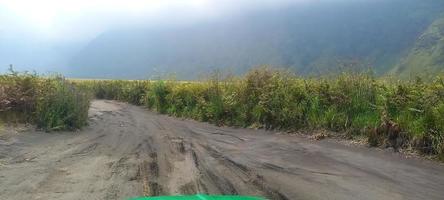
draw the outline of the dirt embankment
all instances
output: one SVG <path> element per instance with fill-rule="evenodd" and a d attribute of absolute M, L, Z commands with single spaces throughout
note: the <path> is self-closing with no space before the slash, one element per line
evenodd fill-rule
<path fill-rule="evenodd" d="M 182 120 L 156 114 L 138 107 L 111 101 L 94 101 L 90 113 L 90 126 L 79 132 L 71 133 L 47 133 L 26 131 L 19 134 L 5 133 L 0 137 L 0 199 L 123 199 L 134 196 L 142 196 L 203 193 L 257 195 L 273 199 L 441 199 L 444 195 L 444 167 L 438 163 L 417 159 L 404 159 L 400 154 L 384 152 L 374 149 L 346 146 L 326 140 L 322 141 L 314 141 L 299 137 L 248 129 L 223 128 L 188 120 Z"/>

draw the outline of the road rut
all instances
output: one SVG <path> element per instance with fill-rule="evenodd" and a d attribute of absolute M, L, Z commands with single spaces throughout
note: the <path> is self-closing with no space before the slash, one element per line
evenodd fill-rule
<path fill-rule="evenodd" d="M 147 196 L 201 193 L 255 195 L 278 200 L 299 199 L 444 199 L 444 167 L 436 162 L 413 158 L 403 158 L 400 154 L 361 147 L 353 147 L 326 140 L 314 141 L 301 137 L 260 130 L 219 127 L 205 123 L 179 119 L 158 114 L 139 107 L 113 101 L 98 100 L 93 102 L 90 111 L 90 125 L 79 132 L 46 133 L 35 131 L 26 131 L 19 134 L 5 134 L 0 137 L 0 199 L 89 199 L 124 199 L 135 196 Z"/>

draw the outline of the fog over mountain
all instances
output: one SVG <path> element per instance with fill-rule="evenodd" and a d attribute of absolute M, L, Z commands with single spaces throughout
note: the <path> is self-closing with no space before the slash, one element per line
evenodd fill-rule
<path fill-rule="evenodd" d="M 48 1 L 44 4 L 29 5 L 42 11 L 47 16 L 28 8 L 24 9 L 21 5 L 0 3 L 0 45 L 0 69 L 5 69 L 9 64 L 13 64 L 20 70 L 57 71 L 72 77 L 89 78 L 120 78 L 133 79 L 148 78 L 160 75 L 175 74 L 181 79 L 192 79 L 216 69 L 221 69 L 241 74 L 253 66 L 266 65 L 288 68 L 305 75 L 328 73 L 351 68 L 364 69 L 370 67 L 379 74 L 393 73 L 398 74 L 408 74 L 412 67 L 405 67 L 415 60 L 421 49 L 425 35 L 432 30 L 439 30 L 443 23 L 438 23 L 444 12 L 444 1 L 438 0 L 301 0 L 297 1 L 283 0 L 240 1 L 228 0 L 217 1 L 203 0 L 180 1 L 176 0 L 166 1 L 142 1 L 138 4 L 130 2 L 104 1 L 91 5 L 86 1 L 71 8 L 57 1 Z M 433 72 L 442 70 L 444 61 L 433 56 L 421 56 L 423 63 L 433 63 L 433 67 L 422 65 L 418 68 L 431 68 Z M 433 46 L 434 55 L 441 53 L 437 49 L 443 35 L 434 31 L 432 39 L 427 40 L 429 46 Z"/>

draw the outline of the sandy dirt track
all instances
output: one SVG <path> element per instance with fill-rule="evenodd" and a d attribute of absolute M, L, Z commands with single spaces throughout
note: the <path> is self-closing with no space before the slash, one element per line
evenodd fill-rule
<path fill-rule="evenodd" d="M 327 140 L 319 141 L 312 141 L 302 137 L 249 129 L 223 128 L 190 120 L 183 120 L 157 114 L 139 107 L 112 101 L 93 101 L 90 113 L 90 125 L 79 132 L 49 133 L 26 131 L 20 134 L 4 133 L 0 137 L 0 200 L 38 199 L 47 200 L 63 199 L 108 200 L 139 196 L 205 193 L 222 194 L 258 195 L 277 200 L 297 199 L 444 199 L 444 165 L 435 162 L 418 159 L 405 159 L 399 154 L 362 147 L 350 147 Z"/>

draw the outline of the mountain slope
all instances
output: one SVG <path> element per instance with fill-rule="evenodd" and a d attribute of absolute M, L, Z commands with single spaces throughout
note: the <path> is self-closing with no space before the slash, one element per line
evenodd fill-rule
<path fill-rule="evenodd" d="M 175 73 L 182 79 L 196 78 L 201 73 L 209 72 L 216 68 L 222 68 L 237 73 L 243 73 L 251 67 L 265 64 L 291 68 L 302 74 L 312 74 L 329 73 L 345 68 L 365 68 L 371 65 L 378 75 L 390 71 L 410 49 L 418 38 L 444 9 L 444 2 L 436 0 L 406 0 L 342 1 L 336 0 L 302 6 L 292 6 L 277 10 L 262 10 L 222 20 L 179 27 L 147 28 L 132 28 L 110 31 L 99 36 L 71 60 L 72 76 L 108 78 L 147 78 L 155 75 Z"/>
<path fill-rule="evenodd" d="M 439 19 L 432 23 L 428 29 L 419 37 L 414 46 L 406 57 L 402 61 L 392 72 L 396 74 L 400 74 L 402 77 L 406 77 L 420 73 L 434 74 L 444 71 L 444 17 Z"/>

